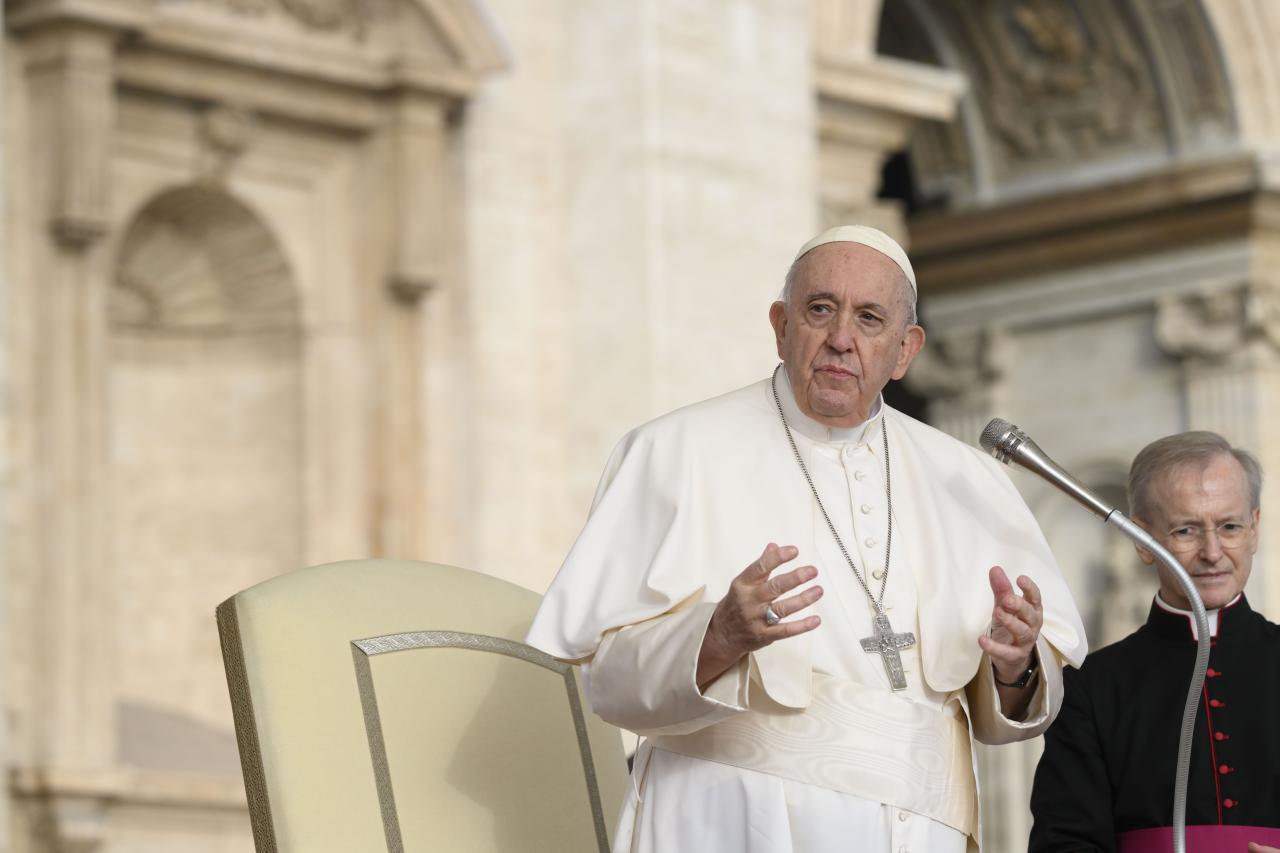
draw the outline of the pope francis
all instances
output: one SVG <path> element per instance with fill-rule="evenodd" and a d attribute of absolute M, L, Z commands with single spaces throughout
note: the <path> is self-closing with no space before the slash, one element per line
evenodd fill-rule
<path fill-rule="evenodd" d="M 993 459 L 883 404 L 884 384 L 903 376 L 926 338 L 915 317 L 916 281 L 909 260 L 897 242 L 873 228 L 842 225 L 803 245 L 769 314 L 782 364 L 761 382 L 661 417 L 625 435 L 607 463 L 587 523 L 553 582 L 529 632 L 528 643 L 581 666 L 591 707 L 604 719 L 645 736 L 634 765 L 632 789 L 618 822 L 615 852 L 818 853 L 828 851 L 966 851 L 980 838 L 973 740 L 996 744 L 1034 737 L 1048 726 L 1061 704 L 1063 663 L 1079 664 L 1086 652 L 1082 622 L 1031 512 Z"/>

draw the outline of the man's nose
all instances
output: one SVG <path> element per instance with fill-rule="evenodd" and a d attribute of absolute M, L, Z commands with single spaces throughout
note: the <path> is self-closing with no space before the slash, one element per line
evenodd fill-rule
<path fill-rule="evenodd" d="M 832 322 L 828 330 L 827 343 L 829 347 L 838 352 L 849 352 L 856 347 L 855 321 L 850 317 L 837 316 Z"/>
<path fill-rule="evenodd" d="M 1200 541 L 1200 555 L 1205 561 L 1212 562 L 1216 562 L 1222 557 L 1223 553 L 1222 544 L 1217 531 L 1214 527 L 1202 531 Z"/>

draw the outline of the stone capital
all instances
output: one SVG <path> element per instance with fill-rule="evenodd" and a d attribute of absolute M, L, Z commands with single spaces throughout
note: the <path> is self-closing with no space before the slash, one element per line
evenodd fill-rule
<path fill-rule="evenodd" d="M 1190 293 L 1172 294 L 1161 298 L 1156 302 L 1155 334 L 1157 343 L 1165 354 L 1199 366 L 1225 366 L 1262 353 L 1280 357 L 1280 286 L 1269 282 L 1249 282 Z"/>
<path fill-rule="evenodd" d="M 984 396 L 986 389 L 1003 376 L 1007 368 L 1009 349 L 1006 337 L 1002 331 L 991 328 L 964 330 L 929 342 L 912 363 L 905 378 L 906 385 L 914 392 L 936 401 L 959 401 Z"/>

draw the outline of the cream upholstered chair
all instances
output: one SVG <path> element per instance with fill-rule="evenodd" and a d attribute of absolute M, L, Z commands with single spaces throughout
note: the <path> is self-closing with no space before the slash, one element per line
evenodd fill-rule
<path fill-rule="evenodd" d="M 296 571 L 256 585 L 219 605 L 217 614 L 255 840 L 258 853 L 348 853 L 456 851 L 605 851 L 627 782 L 620 733 L 592 715 L 582 702 L 575 670 L 520 642 L 540 599 L 535 594 L 506 582 L 453 567 L 406 561 L 367 560 L 335 563 Z"/>

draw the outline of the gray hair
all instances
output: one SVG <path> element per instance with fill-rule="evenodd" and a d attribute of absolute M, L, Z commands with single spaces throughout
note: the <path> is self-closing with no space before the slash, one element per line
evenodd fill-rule
<path fill-rule="evenodd" d="M 1245 450 L 1234 447 L 1218 433 L 1207 431 L 1189 431 L 1165 437 L 1151 443 L 1141 450 L 1134 459 L 1128 477 L 1127 490 L 1130 516 L 1151 522 L 1153 510 L 1151 492 L 1154 483 L 1160 475 L 1187 468 L 1202 470 L 1217 458 L 1230 455 L 1242 466 L 1248 483 L 1251 510 L 1259 509 L 1263 475 L 1260 464 L 1252 454 Z"/>
<path fill-rule="evenodd" d="M 912 287 L 905 273 L 899 270 L 900 285 L 902 290 L 900 301 L 906 308 L 907 318 L 906 325 L 918 325 L 917 300 L 917 294 L 916 289 Z M 808 253 L 795 259 L 790 266 L 784 279 L 784 284 L 777 300 L 790 308 L 790 300 L 801 263 Z"/>

